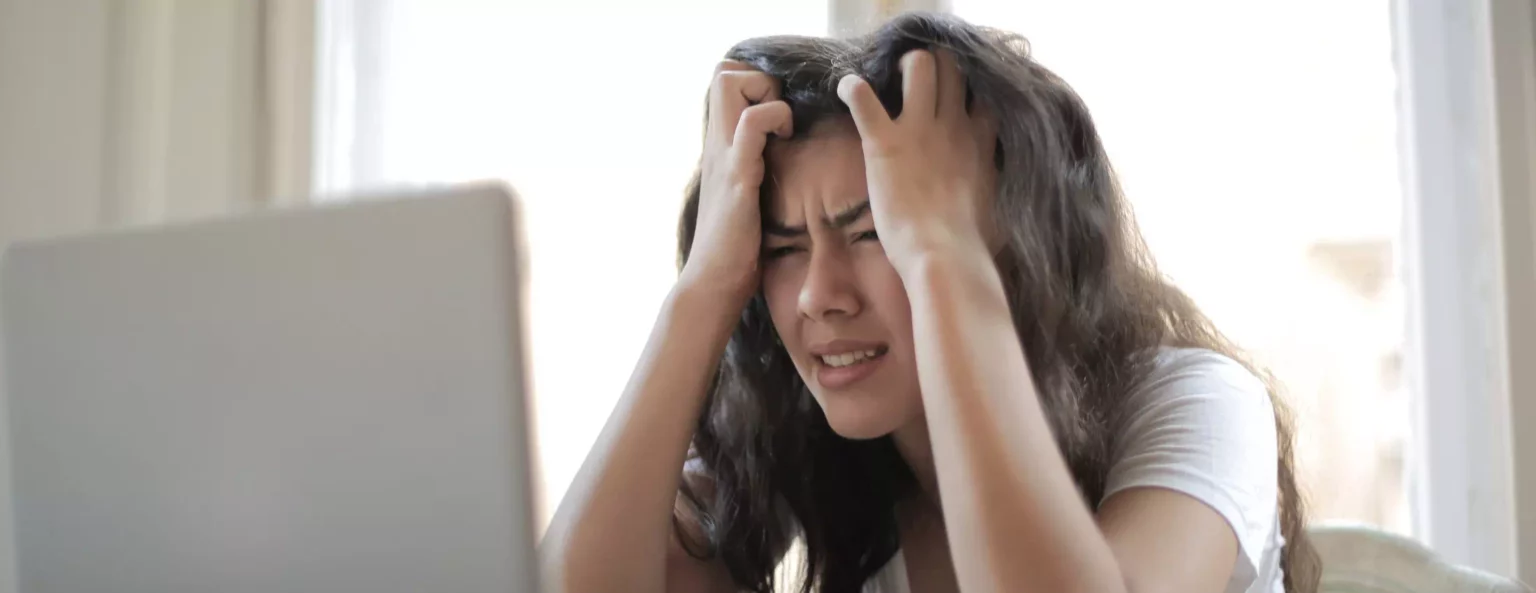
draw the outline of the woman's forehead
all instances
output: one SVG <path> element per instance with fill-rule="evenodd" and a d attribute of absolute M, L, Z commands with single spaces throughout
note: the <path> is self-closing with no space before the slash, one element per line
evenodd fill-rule
<path fill-rule="evenodd" d="M 867 190 L 860 138 L 850 122 L 845 125 L 834 120 L 818 125 L 804 135 L 797 134 L 794 140 L 774 143 L 768 148 L 769 202 L 768 212 L 776 221 L 793 226 L 804 225 L 807 219 L 818 219 L 838 213 L 867 200 Z"/>

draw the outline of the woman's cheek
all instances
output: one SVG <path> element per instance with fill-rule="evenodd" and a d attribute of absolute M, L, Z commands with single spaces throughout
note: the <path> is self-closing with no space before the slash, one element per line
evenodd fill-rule
<path fill-rule="evenodd" d="M 762 280 L 762 289 L 775 329 L 786 344 L 790 343 L 796 330 L 794 322 L 797 316 L 798 284 L 794 280 L 792 267 L 784 265 L 784 262 L 770 262 L 765 268 Z"/>
<path fill-rule="evenodd" d="M 910 342 L 911 315 L 909 299 L 900 276 L 880 248 L 877 246 L 866 251 L 859 259 L 859 272 L 866 296 L 871 302 L 873 309 L 892 336 L 905 336 L 900 338 Z"/>

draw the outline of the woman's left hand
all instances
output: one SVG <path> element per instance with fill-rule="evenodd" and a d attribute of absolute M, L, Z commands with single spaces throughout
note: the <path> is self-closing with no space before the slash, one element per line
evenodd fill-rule
<path fill-rule="evenodd" d="M 837 94 L 849 106 L 862 141 L 870 203 L 878 235 L 891 263 L 902 276 L 931 256 L 988 256 L 987 223 L 996 185 L 994 154 L 997 132 L 991 117 L 978 103 L 971 114 L 966 109 L 966 83 L 952 52 L 940 49 L 937 53 L 915 49 L 901 58 L 903 106 L 900 116 L 892 120 L 866 80 L 852 74 L 841 79 Z"/>

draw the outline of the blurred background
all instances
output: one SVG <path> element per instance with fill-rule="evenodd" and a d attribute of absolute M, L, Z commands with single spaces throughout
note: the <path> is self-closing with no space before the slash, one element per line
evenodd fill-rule
<path fill-rule="evenodd" d="M 1164 270 L 1233 338 L 1279 377 L 1297 417 L 1299 465 L 1315 521 L 1364 523 L 1424 541 L 1453 561 L 1536 580 L 1536 438 L 1516 429 L 1536 422 L 1536 226 L 1531 163 L 1536 152 L 1536 17 L 1529 0 L 1296 0 L 1288 2 L 1077 0 L 0 0 L 0 242 L 116 226 L 190 219 L 260 208 L 338 201 L 381 188 L 486 179 L 504 179 L 522 195 L 530 254 L 532 358 L 544 518 L 552 512 L 621 390 L 675 274 L 675 229 L 684 185 L 699 157 L 704 92 L 714 64 L 736 41 L 768 34 L 856 34 L 905 9 L 941 10 L 1027 36 L 1038 59 L 1073 85 L 1089 105 L 1149 243 Z"/>

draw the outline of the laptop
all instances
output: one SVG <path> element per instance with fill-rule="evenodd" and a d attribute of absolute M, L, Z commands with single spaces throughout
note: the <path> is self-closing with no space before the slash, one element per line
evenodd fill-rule
<path fill-rule="evenodd" d="M 343 205 L 257 214 L 232 219 L 16 244 L 0 262 L 0 314 L 11 467 L 14 581 L 0 573 L 0 586 L 24 593 L 181 593 L 506 592 L 535 590 L 534 519 L 523 335 L 519 223 L 510 189 L 489 184 L 354 200 Z"/>

